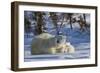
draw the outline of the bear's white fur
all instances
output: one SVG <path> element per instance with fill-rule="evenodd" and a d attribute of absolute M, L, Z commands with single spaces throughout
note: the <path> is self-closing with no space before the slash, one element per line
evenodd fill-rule
<path fill-rule="evenodd" d="M 65 43 L 59 44 L 56 46 L 48 49 L 51 49 L 51 53 L 53 54 L 60 53 L 74 53 L 75 52 L 75 48 L 68 42 L 69 43 L 63 44 Z M 58 49 L 59 51 L 60 52 L 57 51 Z"/>
<path fill-rule="evenodd" d="M 52 35 L 48 33 L 43 33 L 35 37 L 35 40 L 32 41 L 31 48 L 32 48 L 31 51 L 32 54 L 44 54 L 45 53 L 50 54 L 63 53 L 74 53 L 75 52 L 75 48 L 68 42 L 62 42 L 58 44 L 56 41 L 57 39 Z M 51 44 L 53 45 L 50 45 Z M 46 46 L 48 47 L 45 47 Z"/>
<path fill-rule="evenodd" d="M 35 36 L 33 40 L 32 39 L 31 48 L 31 54 L 51 54 L 52 52 L 53 51 L 49 48 L 53 48 L 51 47 L 56 46 L 56 43 L 55 36 L 48 33 L 42 33 L 42 34 Z"/>

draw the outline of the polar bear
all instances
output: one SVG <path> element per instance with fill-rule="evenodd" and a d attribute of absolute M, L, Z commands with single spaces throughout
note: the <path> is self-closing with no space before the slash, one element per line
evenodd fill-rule
<path fill-rule="evenodd" d="M 52 54 L 52 50 L 49 48 L 51 48 L 56 46 L 56 41 L 55 36 L 48 33 L 42 33 L 42 34 L 35 36 L 36 37 L 32 40 L 31 47 L 31 54 L 34 54 L 32 55 L 37 54 Z"/>
<path fill-rule="evenodd" d="M 31 49 L 31 53 L 32 55 L 37 54 L 51 54 L 64 53 L 74 53 L 75 52 L 75 48 L 68 42 L 66 42 L 63 38 L 63 42 L 61 39 L 60 41 L 62 42 L 58 43 L 57 42 L 57 37 L 55 37 L 55 36 L 48 33 L 43 33 L 37 36 L 32 40 Z M 61 35 L 60 37 L 62 37 Z"/>
<path fill-rule="evenodd" d="M 58 35 L 57 37 L 59 41 L 57 44 L 56 51 L 56 52 L 63 53 L 74 53 L 75 51 L 75 49 L 73 45 L 72 46 L 70 42 L 67 42 L 68 40 L 67 36 L 62 35 Z"/>
<path fill-rule="evenodd" d="M 71 42 L 67 42 L 64 44 L 65 43 L 59 44 L 57 48 L 61 49 L 61 53 L 74 53 L 75 51 L 74 45 L 73 47 L 70 43 Z"/>
<path fill-rule="evenodd" d="M 57 46 L 50 48 L 52 54 L 61 53 L 74 53 L 75 51 L 75 49 L 69 42 L 65 44 L 64 43 L 60 44 L 57 44 Z"/>

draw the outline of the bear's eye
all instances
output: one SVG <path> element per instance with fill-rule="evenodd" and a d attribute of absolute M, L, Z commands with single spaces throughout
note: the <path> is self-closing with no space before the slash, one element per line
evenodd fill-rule
<path fill-rule="evenodd" d="M 60 43 L 59 39 L 58 41 L 57 39 L 57 43 Z"/>

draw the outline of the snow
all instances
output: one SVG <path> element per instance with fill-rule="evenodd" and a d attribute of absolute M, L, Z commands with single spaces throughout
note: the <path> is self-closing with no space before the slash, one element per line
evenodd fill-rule
<path fill-rule="evenodd" d="M 59 53 L 51 55 L 52 54 L 37 55 L 31 55 L 31 49 L 30 45 L 35 36 L 34 33 L 25 33 L 24 36 L 24 61 L 27 62 L 35 61 L 39 61 L 42 60 L 40 61 L 49 60 L 58 60 L 62 59 L 66 60 L 71 59 L 79 59 L 90 58 L 90 31 L 86 31 L 84 32 L 80 31 L 79 25 L 78 23 L 74 23 L 73 25 L 73 29 L 70 29 L 70 25 L 67 23 L 63 23 L 67 25 L 63 25 L 63 26 L 64 27 L 60 28 L 59 29 L 62 34 L 63 35 L 67 37 L 66 40 L 66 41 L 71 43 L 75 48 L 75 53 L 72 54 L 68 53 L 61 54 Z M 56 30 L 52 24 L 52 23 L 51 19 L 50 21 L 46 23 L 46 27 L 48 28 L 47 31 L 49 34 L 56 35 Z M 89 24 L 90 24 L 90 16 L 91 15 L 87 14 L 87 18 L 86 18 Z M 26 14 L 29 15 L 31 15 L 31 13 Z"/>
<path fill-rule="evenodd" d="M 30 49 L 31 51 L 30 44 L 32 40 L 32 38 L 33 37 L 35 36 L 31 35 L 31 33 L 30 36 L 32 36 L 32 37 L 28 38 L 24 38 L 26 39 L 24 40 L 27 41 L 27 43 L 25 42 L 25 46 L 24 45 L 25 50 L 24 54 L 25 58 L 24 61 L 26 62 L 31 61 L 29 62 L 33 61 L 37 61 L 42 60 L 40 61 L 48 60 L 52 60 L 67 59 L 78 59 L 89 58 L 90 56 L 90 41 L 89 34 L 87 32 L 81 33 L 82 32 L 78 32 L 77 33 L 78 29 L 75 29 L 71 30 L 67 28 L 68 29 L 64 28 L 62 32 L 65 32 L 66 31 L 65 35 L 67 35 L 67 39 L 69 39 L 67 41 L 71 43 L 75 48 L 75 53 L 71 54 L 67 53 L 68 54 L 58 54 L 50 55 L 52 54 L 38 55 L 31 55 L 31 53 Z"/>
<path fill-rule="evenodd" d="M 81 42 L 81 45 L 78 45 L 74 48 L 76 48 L 75 51 L 75 53 L 71 54 L 70 53 L 64 54 L 56 54 L 52 55 L 48 54 L 44 55 L 31 55 L 31 53 L 29 49 L 31 48 L 26 49 L 25 54 L 25 62 L 28 61 L 35 61 L 33 60 L 37 61 L 42 59 L 47 60 L 52 60 L 65 59 L 76 59 L 85 58 L 89 58 L 90 54 L 89 51 L 90 53 L 89 43 L 84 43 L 82 44 Z M 26 46 L 29 47 L 29 45 Z"/>

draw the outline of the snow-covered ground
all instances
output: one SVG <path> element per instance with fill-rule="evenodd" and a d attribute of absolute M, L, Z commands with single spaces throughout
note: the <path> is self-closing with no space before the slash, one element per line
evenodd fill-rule
<path fill-rule="evenodd" d="M 82 44 L 75 45 L 75 53 L 71 54 L 67 53 L 69 54 L 57 54 L 53 55 L 49 54 L 45 55 L 31 55 L 31 54 L 30 50 L 29 45 L 27 45 L 25 46 L 29 48 L 25 49 L 25 56 L 24 60 L 25 62 L 30 61 L 34 61 L 47 60 L 53 60 L 66 59 L 76 59 L 89 58 L 90 54 L 90 50 L 89 43 L 80 43 Z"/>
<path fill-rule="evenodd" d="M 24 61 L 27 62 L 45 60 L 52 60 L 67 59 L 78 59 L 89 58 L 90 56 L 90 33 L 88 32 L 79 32 L 81 31 L 77 28 L 72 29 L 72 31 L 70 28 L 66 28 L 66 27 L 62 29 L 61 28 L 62 33 L 67 36 L 67 41 L 71 43 L 75 48 L 75 53 L 71 54 L 70 53 L 64 54 L 59 54 L 61 53 L 53 55 L 49 54 L 43 55 L 31 55 L 31 51 L 30 44 L 34 36 L 31 32 L 28 36 L 28 39 L 27 36 L 26 38 L 27 34 L 24 35 L 24 51 L 25 49 L 24 54 Z M 55 34 L 55 30 L 53 30 L 49 33 L 51 34 Z"/>

